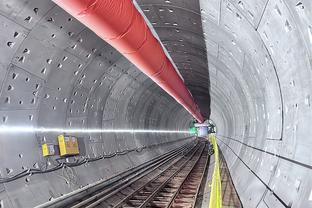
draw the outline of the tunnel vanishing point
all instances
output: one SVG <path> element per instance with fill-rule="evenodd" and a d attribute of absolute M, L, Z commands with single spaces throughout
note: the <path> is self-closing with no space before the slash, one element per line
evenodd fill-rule
<path fill-rule="evenodd" d="M 312 208 L 312 111 L 311 106 L 312 84 L 312 1 L 308 0 L 56 0 L 0 0 L 0 208 L 57 207 L 212 207 L 211 202 L 213 195 L 211 181 L 215 176 L 216 164 L 220 165 L 220 179 L 223 208 Z M 218 148 L 213 150 L 205 135 L 194 135 L 187 130 L 195 123 L 206 123 L 210 121 L 215 125 Z M 213 157 L 218 149 L 219 157 Z"/>

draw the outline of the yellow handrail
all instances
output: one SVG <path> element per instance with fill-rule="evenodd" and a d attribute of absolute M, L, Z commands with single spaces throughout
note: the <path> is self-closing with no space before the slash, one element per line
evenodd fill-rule
<path fill-rule="evenodd" d="M 222 196 L 221 181 L 220 174 L 219 159 L 218 148 L 215 135 L 213 134 L 209 134 L 209 139 L 212 145 L 213 145 L 215 160 L 214 170 L 212 178 L 211 189 L 210 197 L 209 208 L 222 208 Z"/>

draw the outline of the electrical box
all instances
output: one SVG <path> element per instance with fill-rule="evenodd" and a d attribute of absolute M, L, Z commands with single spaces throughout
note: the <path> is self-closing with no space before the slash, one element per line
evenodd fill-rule
<path fill-rule="evenodd" d="M 55 145 L 53 144 L 42 144 L 42 153 L 44 157 L 49 156 L 55 155 L 56 153 Z"/>
<path fill-rule="evenodd" d="M 75 155 L 79 154 L 79 150 L 78 141 L 76 137 L 72 136 L 64 136 L 63 134 L 58 136 L 58 140 L 60 152 L 60 156 L 66 156 Z"/>

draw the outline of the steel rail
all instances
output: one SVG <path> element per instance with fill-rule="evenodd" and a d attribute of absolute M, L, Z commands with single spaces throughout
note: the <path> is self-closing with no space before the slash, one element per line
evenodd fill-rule
<path fill-rule="evenodd" d="M 154 178 L 137 189 L 117 204 L 118 205 L 112 206 L 115 208 L 123 207 L 127 205 L 127 203 L 131 202 L 131 198 L 140 198 L 137 201 L 143 200 L 143 203 L 134 207 L 145 207 L 164 186 L 169 183 L 171 179 L 172 179 L 182 171 L 191 162 L 192 164 L 190 168 L 191 170 L 201 156 L 196 157 L 194 155 L 200 151 L 200 156 L 204 148 L 200 147 L 195 150 L 182 164 L 166 172 L 168 174 L 167 175 L 163 173 Z M 147 191 L 148 192 L 144 193 L 149 195 L 146 197 L 138 196 L 143 189 L 152 189 L 151 193 Z M 195 157 L 195 162 L 194 163 L 194 159 Z M 92 207 L 87 207 L 90 208 Z"/>
<path fill-rule="evenodd" d="M 163 191 L 158 194 L 149 204 L 149 206 L 156 207 L 171 207 L 171 205 L 176 196 L 183 188 L 186 184 L 186 182 L 193 181 L 194 183 L 194 179 L 198 184 L 199 187 L 201 183 L 201 180 L 198 180 L 198 177 L 202 177 L 204 172 L 205 167 L 207 162 L 207 145 L 206 143 L 203 149 L 196 162 L 192 164 L 191 168 L 184 174 L 173 183 L 173 184 L 166 188 L 163 188 Z M 193 185 L 186 187 L 193 190 L 194 186 Z M 182 206 L 177 206 L 180 207 L 185 207 L 183 203 L 182 202 Z M 193 194 L 197 195 L 197 191 Z M 202 170 L 199 169 L 201 168 Z M 184 197 L 187 198 L 189 197 Z"/>
<path fill-rule="evenodd" d="M 175 193 L 170 202 L 166 207 L 172 208 L 177 207 L 194 208 L 197 200 L 198 193 L 204 177 L 204 175 L 208 166 L 208 163 L 210 156 L 208 153 L 208 149 L 205 148 L 204 152 L 205 151 L 196 166 L 188 176 L 183 182 L 183 183 Z M 191 174 L 195 174 L 195 176 L 193 175 Z"/>
<path fill-rule="evenodd" d="M 167 180 L 153 192 L 153 194 L 146 200 L 145 200 L 143 204 L 139 206 L 139 208 L 143 208 L 147 206 L 154 198 L 158 194 L 164 189 L 166 185 L 168 185 L 172 180 L 172 182 L 181 183 L 181 179 L 183 181 L 188 175 L 194 167 L 201 157 L 204 149 L 201 145 L 200 151 L 199 149 L 199 155 L 197 157 L 196 153 L 198 153 L 198 152 L 195 152 L 195 153 L 189 161 L 185 162 L 185 163 L 182 168 L 178 170 Z M 178 174 L 182 174 L 182 178 L 178 175 Z M 177 178 L 175 181 L 174 178 L 177 177 Z M 173 183 L 176 185 L 178 184 Z"/>
<path fill-rule="evenodd" d="M 145 167 L 141 169 L 133 175 L 112 186 L 98 193 L 92 195 L 92 196 L 85 199 L 71 207 L 72 208 L 77 208 L 84 207 L 89 204 L 91 203 L 93 204 L 101 199 L 101 201 L 105 200 L 112 196 L 116 193 L 137 181 L 152 172 L 164 165 L 168 164 L 171 161 L 179 155 L 184 153 L 186 151 L 188 152 L 195 147 L 188 149 L 186 146 L 185 148 L 178 152 L 176 152 L 161 160 L 153 163 L 149 166 Z"/>
<path fill-rule="evenodd" d="M 58 208 L 69 207 L 78 201 L 80 201 L 89 196 L 109 187 L 113 186 L 123 181 L 127 181 L 128 178 L 134 175 L 139 171 L 145 168 L 148 168 L 154 164 L 167 158 L 177 153 L 178 152 L 182 154 L 190 148 L 195 146 L 197 141 L 192 140 L 186 143 L 179 147 L 169 151 L 162 155 L 156 157 L 149 161 L 134 167 L 128 170 L 118 174 L 114 175 L 108 179 L 99 181 L 77 190 L 69 193 L 61 197 L 52 200 L 43 204 L 36 206 L 36 208 Z"/>

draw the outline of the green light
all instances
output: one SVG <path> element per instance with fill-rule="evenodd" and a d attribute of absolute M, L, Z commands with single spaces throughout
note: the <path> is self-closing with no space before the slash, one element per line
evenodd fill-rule
<path fill-rule="evenodd" d="M 189 128 L 189 131 L 191 135 L 197 135 L 198 133 L 198 131 L 196 127 L 193 127 Z"/>

